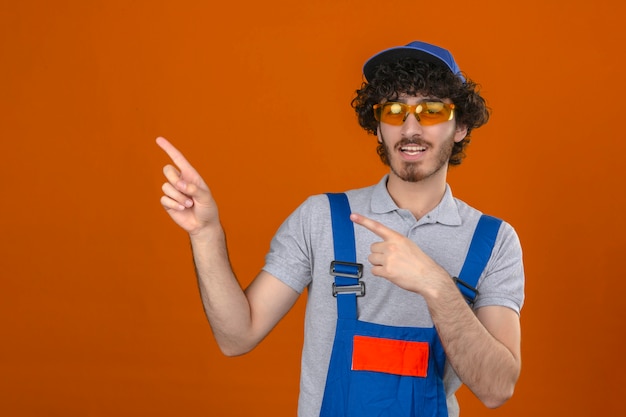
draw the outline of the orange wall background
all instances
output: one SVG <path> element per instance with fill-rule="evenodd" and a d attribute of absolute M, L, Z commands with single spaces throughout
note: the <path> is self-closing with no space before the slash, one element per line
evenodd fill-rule
<path fill-rule="evenodd" d="M 0 4 L 0 131 L 2 143 L 0 226 L 0 416 L 295 416 L 304 299 L 256 350 L 245 357 L 225 358 L 218 351 L 200 306 L 187 239 L 158 204 L 165 156 L 154 143 L 155 136 L 165 135 L 186 154 L 210 184 L 220 206 L 236 271 L 245 286 L 262 265 L 270 238 L 283 219 L 309 194 L 366 186 L 377 181 L 386 172 L 375 154 L 375 140 L 359 129 L 349 103 L 361 80 L 361 63 L 378 50 L 420 38 L 451 49 L 462 69 L 479 83 L 493 111 L 491 123 L 476 131 L 465 162 L 450 172 L 449 181 L 456 195 L 484 211 L 505 218 L 515 226 L 524 246 L 527 277 L 527 302 L 522 313 L 524 367 L 514 398 L 499 410 L 487 411 L 464 389 L 460 394 L 464 416 L 574 416 L 625 415 L 624 250 L 626 241 L 623 116 L 626 6 L 621 1 L 540 0 L 427 3 L 357 0 L 208 2 L 204 1 L 23 1 Z"/>

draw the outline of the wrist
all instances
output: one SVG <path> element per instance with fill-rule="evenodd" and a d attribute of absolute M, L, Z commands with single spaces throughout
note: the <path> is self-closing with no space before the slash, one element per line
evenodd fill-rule
<path fill-rule="evenodd" d="M 431 281 L 431 283 L 422 295 L 426 299 L 428 303 L 433 302 L 446 302 L 451 293 L 457 290 L 456 289 L 453 279 L 443 268 Z"/>
<path fill-rule="evenodd" d="M 198 243 L 202 242 L 205 243 L 217 239 L 223 240 L 224 235 L 224 231 L 220 223 L 218 221 L 217 223 L 209 225 L 204 226 L 195 230 L 189 232 L 189 236 L 192 243 Z"/>

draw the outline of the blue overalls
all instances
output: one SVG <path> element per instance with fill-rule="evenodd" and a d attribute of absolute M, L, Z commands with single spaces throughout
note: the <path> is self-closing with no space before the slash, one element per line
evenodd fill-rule
<path fill-rule="evenodd" d="M 360 321 L 357 317 L 357 297 L 365 295 L 365 286 L 361 279 L 363 265 L 356 263 L 356 249 L 353 223 L 349 220 L 350 208 L 346 194 L 327 194 L 330 201 L 335 258 L 331 265 L 331 275 L 335 276 L 333 295 L 337 297 L 338 319 L 320 417 L 448 417 L 443 378 L 446 356 L 435 328 L 395 327 Z M 490 257 L 501 220 L 483 214 L 473 236 L 469 251 L 456 284 L 469 302 L 473 302 L 477 294 L 475 286 Z"/>

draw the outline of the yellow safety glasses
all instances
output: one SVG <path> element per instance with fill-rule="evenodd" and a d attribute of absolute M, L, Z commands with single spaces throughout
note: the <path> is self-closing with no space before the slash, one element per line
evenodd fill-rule
<path fill-rule="evenodd" d="M 410 114 L 414 114 L 421 125 L 433 125 L 445 122 L 453 119 L 455 105 L 436 101 L 425 101 L 414 105 L 397 102 L 388 102 L 374 105 L 374 115 L 377 121 L 397 126 L 402 125 Z"/>

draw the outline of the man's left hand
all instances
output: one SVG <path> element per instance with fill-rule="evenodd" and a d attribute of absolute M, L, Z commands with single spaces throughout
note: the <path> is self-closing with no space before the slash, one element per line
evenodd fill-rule
<path fill-rule="evenodd" d="M 350 217 L 353 222 L 369 230 L 381 238 L 381 242 L 373 243 L 370 248 L 371 252 L 368 259 L 372 266 L 371 271 L 373 275 L 384 278 L 406 290 L 425 295 L 425 293 L 442 285 L 444 278 L 450 280 L 449 274 L 439 265 L 421 250 L 413 241 L 378 222 L 358 214 L 353 213 Z"/>

